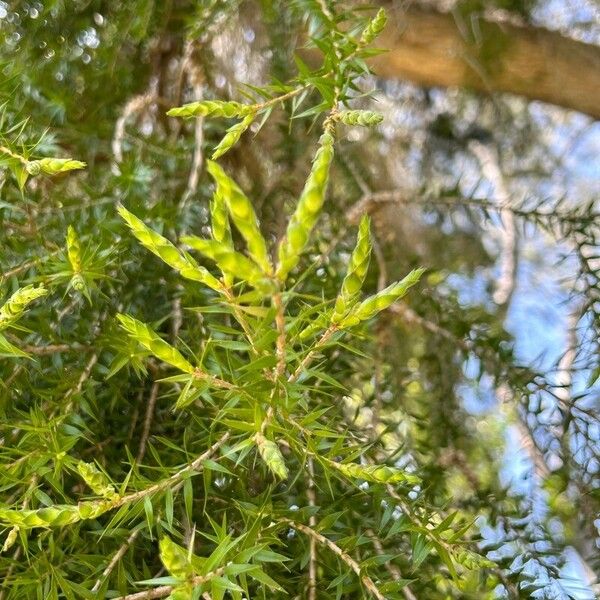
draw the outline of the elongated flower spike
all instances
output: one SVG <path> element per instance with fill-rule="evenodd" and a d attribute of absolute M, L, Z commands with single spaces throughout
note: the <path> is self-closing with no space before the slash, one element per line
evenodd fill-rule
<path fill-rule="evenodd" d="M 28 162 L 26 167 L 27 171 L 30 175 L 36 175 L 43 173 L 50 175 L 53 175 L 69 171 L 82 169 L 86 167 L 86 163 L 84 162 L 68 158 L 69 159 L 57 158 L 44 158 L 42 159 Z"/>
<path fill-rule="evenodd" d="M 256 433 L 254 439 L 261 457 L 272 473 L 281 479 L 286 479 L 289 473 L 282 454 L 276 443 L 268 439 L 261 433 Z"/>
<path fill-rule="evenodd" d="M 364 215 L 361 220 L 359 227 L 359 231 L 355 248 L 351 256 L 346 276 L 343 281 L 341 290 L 336 300 L 334 310 L 331 319 L 331 323 L 338 324 L 354 303 L 363 285 L 369 264 L 372 245 L 370 231 L 370 220 L 368 216 Z"/>
<path fill-rule="evenodd" d="M 226 134 L 216 147 L 211 157 L 212 160 L 215 160 L 226 153 L 239 140 L 241 136 L 253 122 L 255 118 L 255 113 L 250 113 L 241 121 L 235 124 L 227 130 Z"/>
<path fill-rule="evenodd" d="M 307 179 L 296 208 L 290 220 L 284 237 L 280 243 L 278 251 L 278 262 L 276 274 L 281 281 L 285 281 L 290 271 L 297 265 L 300 255 L 308 243 L 309 237 L 323 206 L 329 175 L 330 166 L 333 158 L 333 147 L 334 139 L 332 133 L 324 132 L 319 141 L 319 148 L 315 155 L 311 171 Z"/>
<path fill-rule="evenodd" d="M 354 463 L 339 463 L 327 460 L 328 464 L 335 468 L 349 478 L 360 479 L 368 482 L 388 484 L 401 484 L 414 485 L 420 483 L 421 479 L 417 476 L 386 465 L 362 465 Z"/>
<path fill-rule="evenodd" d="M 266 242 L 260 230 L 256 214 L 250 201 L 241 189 L 225 172 L 220 165 L 213 161 L 207 161 L 207 169 L 217 185 L 217 192 L 223 199 L 235 225 L 246 242 L 250 255 L 267 276 L 273 272 L 267 249 Z"/>
<path fill-rule="evenodd" d="M 359 42 L 360 46 L 366 46 L 373 42 L 383 30 L 387 22 L 387 16 L 385 11 L 382 7 L 370 21 L 362 32 Z"/>
<path fill-rule="evenodd" d="M 81 461 L 79 461 L 77 465 L 77 471 L 88 486 L 94 493 L 107 499 L 114 499 L 117 495 L 115 489 L 108 479 L 105 474 L 100 471 L 94 464 Z"/>
<path fill-rule="evenodd" d="M 210 202 L 211 224 L 211 231 L 213 239 L 221 244 L 233 249 L 232 236 L 226 202 L 216 190 Z"/>
<path fill-rule="evenodd" d="M 210 259 L 214 261 L 224 274 L 224 279 L 228 282 L 235 278 L 245 281 L 254 287 L 266 293 L 274 291 L 272 283 L 256 263 L 248 258 L 244 255 L 237 252 L 231 247 L 212 240 L 203 239 L 196 236 L 182 236 L 181 241 L 196 250 L 200 252 Z"/>
<path fill-rule="evenodd" d="M 409 289 L 417 283 L 425 269 L 420 268 L 412 271 L 402 280 L 391 285 L 372 296 L 366 299 L 350 311 L 339 323 L 339 328 L 347 328 L 369 319 L 388 307 L 407 293 Z"/>
<path fill-rule="evenodd" d="M 40 297 L 45 296 L 48 292 L 45 288 L 29 285 L 17 290 L 5 303 L 0 309 L 0 331 L 9 327 L 21 318 L 26 308 L 31 302 Z"/>
<path fill-rule="evenodd" d="M 167 264 L 179 272 L 184 278 L 200 282 L 217 291 L 222 291 L 222 285 L 207 269 L 199 265 L 188 255 L 180 251 L 168 240 L 148 227 L 138 218 L 121 205 L 117 210 L 135 236 L 144 247 L 160 258 Z"/>
<path fill-rule="evenodd" d="M 188 552 L 183 548 L 172 541 L 169 537 L 165 536 L 159 541 L 160 558 L 168 573 L 180 579 L 185 579 L 194 573 L 188 557 Z"/>
<path fill-rule="evenodd" d="M 194 372 L 194 368 L 183 356 L 180 352 L 165 341 L 146 324 L 128 315 L 120 314 L 116 314 L 121 326 L 127 333 L 130 337 L 138 342 L 147 350 L 164 362 L 175 367 L 184 372 L 190 374 Z"/>
<path fill-rule="evenodd" d="M 168 116 L 189 118 L 190 117 L 202 117 L 204 116 L 230 118 L 235 117 L 243 117 L 251 111 L 253 107 L 232 101 L 212 101 L 206 100 L 186 104 L 182 106 L 171 108 L 167 113 Z"/>
<path fill-rule="evenodd" d="M 347 125 L 360 126 L 364 126 L 366 127 L 373 126 L 383 121 L 383 115 L 372 111 L 362 110 L 346 110 L 338 113 L 337 118 L 338 120 Z"/>

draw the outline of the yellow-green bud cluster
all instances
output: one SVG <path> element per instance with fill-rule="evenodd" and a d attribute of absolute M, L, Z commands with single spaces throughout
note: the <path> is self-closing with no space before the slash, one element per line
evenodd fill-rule
<path fill-rule="evenodd" d="M 0 508 L 0 523 L 20 527 L 18 528 L 28 529 L 40 527 L 44 528 L 72 524 L 82 520 L 87 520 L 96 518 L 111 509 L 114 504 L 110 501 L 95 501 L 93 502 L 83 502 L 76 505 L 56 505 L 33 510 L 19 509 L 21 510 Z"/>
<path fill-rule="evenodd" d="M 253 110 L 251 106 L 232 101 L 201 101 L 189 103 L 179 107 L 171 108 L 167 113 L 168 116 L 179 117 L 201 117 L 205 116 L 231 118 L 244 116 Z"/>
<path fill-rule="evenodd" d="M 376 125 L 382 121 L 383 121 L 383 115 L 372 111 L 362 110 L 347 110 L 338 113 L 337 118 L 343 123 L 347 125 L 357 126 L 363 126 L 367 127 Z"/>
<path fill-rule="evenodd" d="M 368 45 L 374 41 L 384 28 L 387 22 L 387 17 L 384 9 L 380 9 L 375 16 L 367 25 L 363 31 L 360 38 L 359 43 L 362 46 Z"/>
<path fill-rule="evenodd" d="M 159 544 L 160 558 L 169 574 L 180 579 L 185 579 L 194 573 L 189 560 L 188 552 L 183 548 L 175 543 L 169 538 L 165 536 L 160 540 Z"/>
<path fill-rule="evenodd" d="M 29 285 L 17 290 L 5 303 L 0 309 L 0 330 L 6 329 L 18 320 L 23 314 L 28 304 L 40 297 L 45 296 L 48 292 L 45 288 Z"/>
<path fill-rule="evenodd" d="M 324 201 L 333 154 L 333 146 L 334 140 L 331 133 L 325 132 L 320 139 L 320 145 L 314 158 L 312 168 L 304 187 L 295 211 L 292 216 L 288 225 L 285 236 L 279 245 L 277 275 L 280 280 L 284 281 L 291 270 L 295 267 L 299 260 L 299 256 L 307 244 L 311 232 L 319 215 Z"/>
<path fill-rule="evenodd" d="M 69 225 L 67 231 L 66 241 L 67 245 L 67 254 L 69 262 L 74 273 L 80 273 L 82 268 L 81 247 L 79 238 L 73 226 Z"/>
<path fill-rule="evenodd" d="M 160 258 L 167 264 L 178 271 L 185 278 L 203 283 L 214 290 L 220 291 L 222 287 L 218 280 L 206 269 L 198 264 L 188 255 L 181 252 L 168 240 L 148 227 L 139 219 L 122 206 L 118 206 L 118 211 L 137 239 L 150 251 Z"/>
<path fill-rule="evenodd" d="M 241 121 L 228 128 L 225 135 L 219 143 L 212 154 L 211 159 L 215 160 L 226 153 L 240 138 L 243 133 L 245 132 L 255 119 L 255 113 L 250 113 Z"/>
<path fill-rule="evenodd" d="M 19 527 L 15 526 L 10 529 L 10 530 L 5 540 L 1 550 L 2 553 L 7 552 L 15 543 L 17 539 L 19 531 Z"/>
<path fill-rule="evenodd" d="M 218 192 L 215 192 L 210 202 L 211 224 L 211 230 L 212 236 L 215 241 L 227 246 L 233 248 L 232 237 L 226 203 Z"/>
<path fill-rule="evenodd" d="M 121 326 L 127 333 L 130 337 L 140 343 L 145 349 L 164 362 L 175 367 L 184 372 L 193 374 L 194 368 L 183 356 L 177 349 L 173 347 L 161 338 L 147 325 L 128 315 L 118 314 L 117 317 Z"/>
<path fill-rule="evenodd" d="M 454 559 L 460 564 L 466 568 L 471 570 L 494 567 L 495 563 L 476 553 L 466 549 L 463 549 L 453 553 Z"/>
<path fill-rule="evenodd" d="M 330 320 L 329 315 L 321 315 L 316 318 L 314 322 L 309 325 L 299 333 L 299 340 L 305 340 L 315 335 L 319 331 L 325 328 Z"/>
<path fill-rule="evenodd" d="M 182 236 L 182 241 L 194 249 L 197 250 L 215 262 L 224 274 L 247 282 L 254 287 L 265 292 L 273 291 L 271 282 L 257 265 L 257 264 L 242 254 L 237 252 L 230 247 L 212 240 L 203 239 L 196 236 Z"/>
<path fill-rule="evenodd" d="M 358 479 L 373 483 L 394 484 L 402 484 L 413 485 L 417 484 L 421 481 L 419 477 L 385 465 L 361 465 L 354 463 L 339 463 L 332 461 L 328 461 L 328 463 L 349 478 Z"/>
<path fill-rule="evenodd" d="M 351 327 L 361 322 L 369 319 L 388 307 L 406 294 L 408 290 L 418 282 L 425 269 L 415 269 L 408 274 L 404 279 L 391 285 L 365 300 L 353 309 L 343 318 L 339 324 L 341 328 Z"/>
<path fill-rule="evenodd" d="M 41 172 L 52 175 L 78 169 L 82 169 L 86 167 L 86 163 L 84 162 L 68 158 L 69 159 L 53 158 L 43 158 L 43 159 L 32 161 L 27 163 L 26 170 L 31 175 L 37 175 Z"/>
<path fill-rule="evenodd" d="M 250 201 L 239 187 L 225 172 L 218 164 L 212 161 L 207 161 L 207 168 L 217 185 L 217 192 L 224 201 L 235 225 L 246 242 L 249 254 L 265 274 L 270 274 L 272 269 L 268 254 L 265 240 L 261 233 L 255 211 Z"/>
<path fill-rule="evenodd" d="M 276 443 L 268 439 L 261 433 L 257 433 L 254 438 L 260 455 L 262 459 L 274 475 L 281 479 L 286 479 L 288 476 L 288 470 L 283 456 Z"/>
<path fill-rule="evenodd" d="M 99 470 L 94 464 L 79 461 L 77 465 L 77 471 L 88 486 L 94 493 L 107 499 L 114 499 L 117 495 L 115 489 L 104 473 Z"/>
<path fill-rule="evenodd" d="M 343 282 L 341 290 L 336 300 L 334 310 L 331 319 L 332 323 L 338 324 L 354 303 L 363 285 L 369 264 L 372 244 L 370 233 L 370 220 L 368 216 L 364 215 L 361 220 L 356 245 L 351 257 L 347 272 Z"/>

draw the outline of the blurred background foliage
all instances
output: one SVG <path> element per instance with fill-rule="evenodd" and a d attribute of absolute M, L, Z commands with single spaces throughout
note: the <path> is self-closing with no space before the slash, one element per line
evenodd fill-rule
<path fill-rule="evenodd" d="M 476 521 L 470 537 L 500 567 L 475 570 L 456 587 L 433 552 L 420 559 L 410 533 L 379 541 L 381 577 L 411 579 L 401 593 L 408 598 L 597 598 L 600 443 L 598 379 L 600 326 L 598 216 L 600 129 L 592 117 L 520 97 L 416 85 L 405 80 L 366 75 L 352 107 L 381 111 L 385 119 L 376 129 L 341 128 L 328 199 L 312 252 L 302 261 L 312 267 L 305 292 L 332 298 L 340 287 L 361 212 L 373 216 L 376 245 L 366 289 L 373 293 L 417 266 L 428 267 L 422 288 L 380 316 L 365 333 L 360 353 L 343 355 L 330 374 L 344 383 L 345 426 L 357 425 L 368 439 L 394 450 L 399 466 L 417 466 L 424 481 L 423 502 Z M 3 292 L 40 280 L 51 286 L 51 295 L 32 309 L 9 341 L 35 356 L 35 361 L 3 359 L 0 365 L 0 471 L 6 481 L 2 499 L 44 504 L 48 495 L 68 496 L 76 482 L 62 470 L 60 457 L 71 451 L 105 466 L 116 482 L 124 479 L 144 431 L 155 368 L 118 334 L 113 315 L 125 311 L 190 344 L 208 334 L 204 317 L 180 307 L 207 305 L 207 297 L 138 245 L 115 214 L 118 201 L 172 240 L 187 232 L 206 233 L 211 185 L 203 164 L 230 122 L 167 119 L 166 109 L 197 99 L 244 99 L 245 84 L 262 87 L 272 80 L 289 81 L 298 72 L 297 51 L 309 63 L 312 56 L 301 47 L 321 2 L 181 0 L 113 2 L 97 0 L 26 2 L 0 1 L 2 144 L 25 156 L 70 156 L 88 163 L 85 171 L 53 177 L 34 177 L 20 190 L 10 169 L 0 175 L 0 263 Z M 259 129 L 256 123 L 221 161 L 252 198 L 268 239 L 279 239 L 304 182 L 319 132 L 309 118 L 293 118 L 288 104 Z M 0 598 L 85 597 L 75 584 L 90 590 L 112 555 L 131 534 L 124 526 L 99 539 L 93 531 L 41 533 L 24 554 L 12 550 L 0 555 Z M 592 45 L 599 41 L 598 8 L 593 2 L 540 0 L 449 1 L 415 3 L 469 20 L 484 17 L 549 28 Z M 197 443 L 188 437 L 199 417 L 172 415 L 170 387 L 160 385 L 144 462 L 160 473 L 165 454 L 174 462 L 183 460 L 176 449 Z M 130 542 L 104 589 L 125 593 L 130 582 L 155 576 L 161 570 L 148 530 Z M 339 519 L 327 525 L 339 539 L 354 538 L 352 551 L 360 555 L 372 530 L 380 530 L 381 514 L 361 514 L 358 490 L 341 498 Z M 65 239 L 68 225 L 76 229 L 84 254 L 85 294 L 71 286 Z M 306 597 L 302 549 L 279 575 L 297 582 L 297 597 Z M 264 484 L 258 476 L 233 492 L 240 501 L 251 501 Z M 347 582 L 317 597 L 357 598 L 360 592 Z M 295 488 L 280 495 L 290 505 L 304 505 Z M 368 6 L 344 3 L 359 14 Z"/>

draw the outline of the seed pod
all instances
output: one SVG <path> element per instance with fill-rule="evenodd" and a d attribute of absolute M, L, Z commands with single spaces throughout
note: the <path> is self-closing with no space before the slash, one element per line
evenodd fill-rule
<path fill-rule="evenodd" d="M 256 433 L 254 438 L 260 455 L 265 463 L 275 476 L 281 479 L 286 479 L 288 476 L 288 470 L 280 450 L 276 443 L 268 439 L 261 433 Z"/>
<path fill-rule="evenodd" d="M 364 46 L 371 44 L 384 28 L 387 21 L 386 11 L 382 8 L 377 13 L 373 19 L 372 18 L 363 31 L 359 41 L 359 45 Z"/>
<path fill-rule="evenodd" d="M 74 273 L 80 273 L 82 265 L 80 240 L 73 226 L 69 225 L 67 231 L 66 241 L 67 245 L 67 254 L 72 269 Z"/>
<path fill-rule="evenodd" d="M 215 262 L 219 267 L 224 275 L 228 275 L 249 283 L 254 287 L 266 292 L 273 291 L 273 287 L 270 281 L 253 261 L 229 247 L 212 240 L 203 239 L 196 236 L 182 236 L 182 241 L 203 254 Z"/>
<path fill-rule="evenodd" d="M 39 160 L 29 162 L 26 167 L 28 172 L 32 175 L 36 175 L 41 172 L 52 175 L 78 169 L 82 169 L 86 167 L 86 163 L 84 162 L 72 159 L 50 158 L 44 158 Z"/>
<path fill-rule="evenodd" d="M 286 279 L 288 274 L 298 263 L 300 254 L 304 249 L 323 205 L 329 176 L 329 171 L 333 156 L 333 137 L 329 132 L 325 132 L 321 137 L 319 142 L 320 146 L 315 155 L 311 171 L 307 179 L 296 208 L 287 227 L 286 233 L 279 246 L 278 255 L 277 277 L 282 281 Z"/>
<path fill-rule="evenodd" d="M 179 107 L 171 108 L 167 113 L 168 116 L 179 117 L 200 117 L 204 116 L 232 118 L 233 117 L 241 117 L 253 110 L 251 106 L 232 101 L 210 101 L 206 101 L 192 102 Z"/>
<path fill-rule="evenodd" d="M 36 288 L 32 284 L 17 290 L 5 303 L 0 309 L 0 330 L 5 329 L 15 323 L 23 314 L 27 305 L 37 298 L 44 296 L 49 292 L 41 286 Z"/>
<path fill-rule="evenodd" d="M 112 499 L 117 496 L 115 489 L 108 479 L 105 474 L 100 471 L 94 464 L 81 461 L 79 461 L 77 465 L 77 471 L 88 486 L 94 493 L 107 499 Z"/>
<path fill-rule="evenodd" d="M 255 114 L 250 112 L 242 121 L 235 124 L 227 130 L 226 134 L 216 147 L 211 157 L 212 160 L 215 160 L 226 153 L 240 138 L 243 133 L 245 132 L 255 119 Z"/>
<path fill-rule="evenodd" d="M 143 246 L 160 258 L 167 264 L 179 272 L 184 278 L 200 282 L 217 291 L 222 291 L 222 285 L 208 270 L 198 264 L 188 255 L 181 252 L 168 240 L 148 227 L 139 219 L 121 205 L 117 210 L 135 236 Z"/>
<path fill-rule="evenodd" d="M 374 295 L 368 298 L 351 310 L 349 314 L 340 321 L 339 325 L 342 329 L 353 326 L 374 316 L 378 313 L 387 308 L 396 301 L 404 296 L 410 288 L 418 282 L 425 269 L 420 268 L 412 271 L 402 280 L 391 285 Z"/>
<path fill-rule="evenodd" d="M 17 539 L 19 531 L 19 527 L 13 526 L 9 532 L 6 538 L 1 551 L 2 553 L 6 552 L 13 546 Z"/>
<path fill-rule="evenodd" d="M 377 124 L 383 121 L 383 115 L 372 111 L 362 110 L 347 110 L 339 112 L 337 117 L 341 122 L 347 125 L 356 125 L 369 127 Z"/>
<path fill-rule="evenodd" d="M 419 477 L 385 465 L 361 465 L 354 463 L 339 463 L 327 460 L 329 464 L 349 478 L 357 479 L 361 479 L 368 482 L 376 483 L 393 484 L 395 483 L 413 485 L 418 484 L 421 480 Z"/>
<path fill-rule="evenodd" d="M 186 373 L 194 373 L 194 368 L 183 356 L 180 352 L 162 339 L 147 325 L 128 315 L 120 314 L 116 314 L 121 326 L 131 338 L 137 341 L 146 349 L 164 362 L 173 366 Z"/>
<path fill-rule="evenodd" d="M 266 242 L 260 230 L 255 211 L 250 201 L 239 187 L 225 172 L 218 164 L 212 161 L 207 161 L 207 169 L 215 181 L 217 188 L 217 192 L 223 199 L 235 225 L 246 242 L 249 254 L 266 275 L 272 273 L 272 267 L 268 256 Z"/>
<path fill-rule="evenodd" d="M 368 216 L 364 215 L 361 220 L 356 245 L 351 257 L 347 272 L 343 282 L 341 290 L 337 298 L 331 320 L 332 323 L 338 324 L 347 312 L 352 306 L 362 287 L 368 268 L 372 246 L 370 232 L 370 220 Z"/>
<path fill-rule="evenodd" d="M 175 543 L 169 538 L 165 536 L 160 540 L 159 544 L 160 558 L 169 574 L 180 579 L 185 579 L 194 573 L 188 557 L 188 552 L 183 548 Z"/>

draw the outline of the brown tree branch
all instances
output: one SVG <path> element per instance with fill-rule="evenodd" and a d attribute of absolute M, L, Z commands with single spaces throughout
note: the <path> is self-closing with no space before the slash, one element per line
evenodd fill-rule
<path fill-rule="evenodd" d="M 523 96 L 531 100 L 539 100 L 581 112 L 596 119 L 600 119 L 600 47 L 580 42 L 544 28 L 495 22 L 471 15 L 468 21 L 457 14 L 442 13 L 415 7 L 403 9 L 398 2 L 380 1 L 389 13 L 388 25 L 376 43 L 389 51 L 372 59 L 371 64 L 378 76 L 405 79 L 420 85 L 438 87 L 464 87 L 486 94 L 505 92 Z"/>

